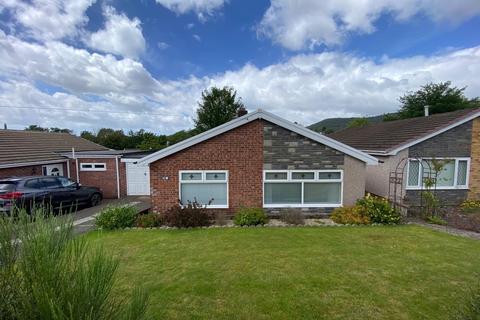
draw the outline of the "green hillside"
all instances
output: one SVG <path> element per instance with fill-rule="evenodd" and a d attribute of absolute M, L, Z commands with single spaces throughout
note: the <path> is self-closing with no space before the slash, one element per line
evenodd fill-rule
<path fill-rule="evenodd" d="M 309 129 L 319 132 L 333 132 L 345 129 L 352 120 L 359 119 L 359 117 L 353 117 L 349 118 L 328 118 L 308 126 Z M 383 121 L 384 115 L 377 115 L 379 116 L 366 117 L 370 123 L 377 123 Z"/>

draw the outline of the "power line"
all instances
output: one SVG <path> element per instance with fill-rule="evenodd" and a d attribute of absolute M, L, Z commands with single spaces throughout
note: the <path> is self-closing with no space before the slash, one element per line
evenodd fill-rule
<path fill-rule="evenodd" d="M 20 109 L 43 110 L 58 110 L 62 111 L 85 112 L 92 112 L 105 113 L 128 114 L 143 114 L 151 116 L 156 116 L 154 115 L 162 116 L 185 117 L 181 115 L 170 114 L 166 113 L 154 113 L 134 111 L 120 111 L 98 110 L 90 110 L 92 109 L 84 110 L 80 110 L 64 108 L 52 107 L 39 107 L 17 106 L 10 106 L 0 105 L 0 108 L 11 108 Z"/>

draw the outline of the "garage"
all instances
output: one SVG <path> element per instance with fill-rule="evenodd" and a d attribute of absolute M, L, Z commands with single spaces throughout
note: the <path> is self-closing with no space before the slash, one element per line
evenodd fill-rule
<path fill-rule="evenodd" d="M 133 162 L 126 162 L 126 171 L 127 191 L 127 195 L 150 195 L 150 184 L 149 165 L 140 165 Z"/>

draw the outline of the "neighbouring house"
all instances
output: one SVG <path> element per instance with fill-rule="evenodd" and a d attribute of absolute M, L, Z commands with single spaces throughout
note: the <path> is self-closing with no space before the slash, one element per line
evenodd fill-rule
<path fill-rule="evenodd" d="M 103 192 L 105 198 L 118 198 L 130 194 L 134 195 L 149 194 L 148 183 L 148 167 L 135 165 L 132 160 L 147 154 L 135 150 L 125 151 L 112 150 L 82 138 L 66 133 L 57 133 L 15 130 L 0 130 L 0 178 L 12 176 L 43 175 L 50 175 L 65 176 L 82 184 L 99 187 Z M 140 180 L 141 188 L 138 187 Z"/>
<path fill-rule="evenodd" d="M 393 199 L 400 204 L 412 207 L 420 206 L 423 200 L 424 192 L 428 187 L 427 181 L 434 181 L 434 186 L 429 188 L 437 197 L 442 205 L 457 205 L 468 198 L 480 199 L 480 109 L 469 109 L 439 114 L 429 115 L 426 107 L 426 116 L 422 117 L 374 124 L 358 128 L 350 128 L 328 135 L 331 137 L 378 158 L 379 162 L 378 166 L 367 168 L 366 190 L 371 193 Z"/>
<path fill-rule="evenodd" d="M 178 204 L 180 199 L 182 204 L 196 201 L 210 208 L 231 214 L 241 207 L 262 207 L 275 216 L 283 208 L 298 208 L 307 215 L 327 213 L 337 206 L 352 205 L 365 194 L 365 177 L 367 165 L 377 165 L 377 159 L 352 147 L 261 110 L 257 110 L 191 138 L 151 154 L 137 161 L 139 165 L 147 163 L 150 167 L 150 185 L 153 211 L 160 212 Z"/>

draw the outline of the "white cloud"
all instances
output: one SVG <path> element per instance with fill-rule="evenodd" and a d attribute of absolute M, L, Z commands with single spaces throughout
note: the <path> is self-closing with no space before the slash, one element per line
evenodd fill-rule
<path fill-rule="evenodd" d="M 272 0 L 270 5 L 258 27 L 258 34 L 271 38 L 275 42 L 290 50 L 298 50 L 322 44 L 329 46 L 340 44 L 349 33 L 372 33 L 375 29 L 374 24 L 382 14 L 388 14 L 398 21 L 404 21 L 418 14 L 424 14 L 432 20 L 441 23 L 458 23 L 480 14 L 480 0 L 460 0 L 456 1 L 440 0 L 367 0 L 363 1 L 353 0 L 306 0 L 302 1 L 290 0 Z"/>
<path fill-rule="evenodd" d="M 146 45 L 142 32 L 141 24 L 138 18 L 129 19 L 125 14 L 118 14 L 114 8 L 108 6 L 104 8 L 104 16 L 106 20 L 104 29 L 98 31 L 89 35 L 86 42 L 90 47 L 104 52 L 116 54 L 135 59 L 144 52 Z"/>
<path fill-rule="evenodd" d="M 51 41 L 42 45 L 29 43 L 15 37 L 0 32 L 0 105 L 26 106 L 31 108 L 52 107 L 69 110 L 43 110 L 3 109 L 0 113 L 0 123 L 6 122 L 19 127 L 34 123 L 47 126 L 69 127 L 77 130 L 98 128 L 106 126 L 128 130 L 142 128 L 164 133 L 192 127 L 191 119 L 194 115 L 202 91 L 210 86 L 233 86 L 251 111 L 260 107 L 293 121 L 309 124 L 328 117 L 379 114 L 396 110 L 398 106 L 398 97 L 427 83 L 451 80 L 456 87 L 468 86 L 466 94 L 471 97 L 480 95 L 480 46 L 461 50 L 455 50 L 434 56 L 418 56 L 400 59 L 384 59 L 380 62 L 358 56 L 336 52 L 328 52 L 317 54 L 299 54 L 284 62 L 260 68 L 248 63 L 241 69 L 201 78 L 193 77 L 171 81 L 159 80 L 152 76 L 140 62 L 129 59 L 119 59 L 111 55 L 104 55 L 73 48 L 62 43 Z M 40 90 L 39 83 L 61 88 L 61 90 Z M 133 113 L 96 113 L 87 110 L 128 112 Z M 69 109 L 83 110 L 74 113 Z"/>
<path fill-rule="evenodd" d="M 199 35 L 195 34 L 193 34 L 193 38 L 198 42 L 201 42 L 201 37 Z"/>
<path fill-rule="evenodd" d="M 170 45 L 168 43 L 164 42 L 159 42 L 158 41 L 157 46 L 160 50 L 164 50 L 168 48 L 169 48 Z"/>
<path fill-rule="evenodd" d="M 88 18 L 85 13 L 88 8 L 96 1 L 94 0 L 66 0 L 62 1 L 42 0 L 33 0 L 29 2 L 25 1 L 0 0 L 0 7 L 6 8 L 11 11 L 16 22 L 22 25 L 26 30 L 26 35 L 42 41 L 49 40 L 61 39 L 65 37 L 78 35 L 79 27 L 83 26 L 88 22 Z"/>
<path fill-rule="evenodd" d="M 216 10 L 221 9 L 226 2 L 229 2 L 226 0 L 156 0 L 156 2 L 162 5 L 168 9 L 178 14 L 184 14 L 190 12 L 194 12 L 198 17 L 200 21 L 205 21 L 208 16 L 212 16 Z"/>

